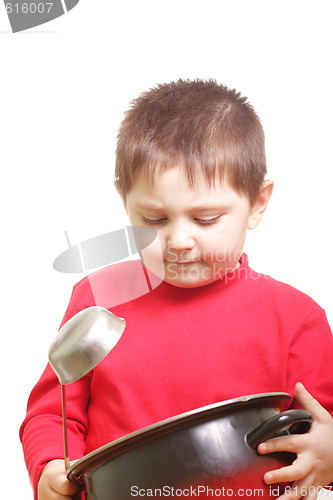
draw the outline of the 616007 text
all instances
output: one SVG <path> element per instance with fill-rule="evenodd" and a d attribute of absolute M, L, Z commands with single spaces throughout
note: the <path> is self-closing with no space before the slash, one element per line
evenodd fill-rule
<path fill-rule="evenodd" d="M 54 2 L 25 3 L 24 3 L 6 3 L 6 10 L 8 14 L 14 13 L 21 14 L 39 14 L 50 13 Z"/>

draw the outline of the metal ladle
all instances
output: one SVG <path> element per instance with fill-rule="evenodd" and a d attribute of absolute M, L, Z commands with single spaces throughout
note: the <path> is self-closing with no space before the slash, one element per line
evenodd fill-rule
<path fill-rule="evenodd" d="M 50 364 L 55 372 L 61 384 L 62 419 L 63 425 L 64 453 L 65 469 L 68 470 L 70 466 L 67 437 L 66 407 L 65 396 L 65 385 L 77 381 L 92 370 L 113 348 L 117 343 L 125 328 L 126 324 L 125 320 L 115 315 L 103 307 L 93 306 L 82 310 L 65 323 L 58 333 L 50 347 L 48 355 Z"/>

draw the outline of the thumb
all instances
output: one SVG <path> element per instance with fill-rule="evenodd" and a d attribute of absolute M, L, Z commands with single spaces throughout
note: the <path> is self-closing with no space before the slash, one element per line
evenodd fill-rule
<path fill-rule="evenodd" d="M 302 407 L 312 415 L 313 419 L 324 421 L 328 418 L 330 418 L 329 414 L 320 404 L 305 388 L 299 381 L 295 387 L 295 395 L 298 402 Z"/>

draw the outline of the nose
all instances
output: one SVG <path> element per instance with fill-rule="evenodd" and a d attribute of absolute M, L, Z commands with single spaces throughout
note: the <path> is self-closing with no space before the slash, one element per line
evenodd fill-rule
<path fill-rule="evenodd" d="M 177 250 L 187 250 L 192 249 L 195 245 L 195 238 L 193 232 L 189 226 L 189 225 L 185 223 L 179 222 L 172 224 L 168 227 L 167 242 L 167 248 Z"/>

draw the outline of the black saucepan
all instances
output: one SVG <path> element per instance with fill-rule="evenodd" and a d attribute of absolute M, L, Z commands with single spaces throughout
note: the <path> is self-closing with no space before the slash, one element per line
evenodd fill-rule
<path fill-rule="evenodd" d="M 266 455 L 259 455 L 256 450 L 258 444 L 272 437 L 293 432 L 302 433 L 307 431 L 311 424 L 311 415 L 304 410 L 287 410 L 292 400 L 291 396 L 285 393 L 268 393 L 234 399 L 194 410 L 163 421 L 128 435 L 94 451 L 77 462 L 68 470 L 68 478 L 72 481 L 82 484 L 87 500 L 130 500 L 134 498 L 192 497 L 207 498 L 227 497 L 240 498 L 248 497 L 273 498 L 281 495 L 285 485 L 266 486 L 263 481 L 264 472 L 292 463 L 295 456 L 289 453 L 277 453 Z"/>

